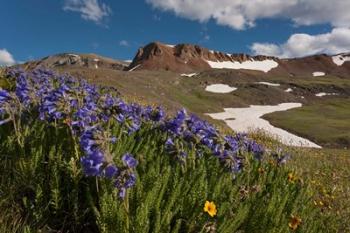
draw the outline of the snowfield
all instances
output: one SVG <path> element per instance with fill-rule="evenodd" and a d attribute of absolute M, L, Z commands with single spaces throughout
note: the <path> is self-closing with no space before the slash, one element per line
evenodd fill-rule
<path fill-rule="evenodd" d="M 237 90 L 237 88 L 233 87 L 228 86 L 230 85 L 222 84 L 213 84 L 208 86 L 207 86 L 205 90 L 209 92 L 216 93 L 229 93 L 233 91 Z"/>
<path fill-rule="evenodd" d="M 215 119 L 220 120 L 224 120 L 227 125 L 232 129 L 237 132 L 248 132 L 252 130 L 262 130 L 274 136 L 284 144 L 286 145 L 293 146 L 304 147 L 321 148 L 320 146 L 306 139 L 290 133 L 288 131 L 272 126 L 266 119 L 259 118 L 266 114 L 278 111 L 284 111 L 295 108 L 301 107 L 303 105 L 300 103 L 282 103 L 274 106 L 264 106 L 252 105 L 246 108 L 225 108 L 224 112 L 220 113 L 206 114 Z"/>
<path fill-rule="evenodd" d="M 96 62 L 95 67 L 95 69 L 98 69 L 99 67 L 97 63 L 98 61 L 99 63 L 99 59 L 96 58 L 92 60 L 95 62 Z"/>
<path fill-rule="evenodd" d="M 192 77 L 198 75 L 198 73 L 191 73 L 187 74 L 181 74 L 182 77 Z"/>
<path fill-rule="evenodd" d="M 329 95 L 338 95 L 338 93 L 328 93 L 323 92 L 315 94 L 315 96 L 320 97 L 326 96 Z"/>
<path fill-rule="evenodd" d="M 128 71 L 128 72 L 132 72 L 133 71 L 142 65 L 140 64 L 137 65 L 129 70 Z"/>
<path fill-rule="evenodd" d="M 260 84 L 270 86 L 275 86 L 276 87 L 281 85 L 277 83 L 263 82 L 257 82 L 257 84 Z"/>
<path fill-rule="evenodd" d="M 350 55 L 341 54 L 339 55 L 333 56 L 332 59 L 335 64 L 339 66 L 343 65 L 345 63 L 343 62 L 350 61 Z"/>
<path fill-rule="evenodd" d="M 224 69 L 222 68 L 231 69 L 244 69 L 262 71 L 266 73 L 272 69 L 277 67 L 279 65 L 276 61 L 268 59 L 261 61 L 256 61 L 252 59 L 253 60 L 245 61 L 241 63 L 237 61 L 231 62 L 233 61 L 225 61 L 221 62 L 217 61 L 207 61 L 211 68 Z"/>
<path fill-rule="evenodd" d="M 317 71 L 312 73 L 314 74 L 313 75 L 314 77 L 325 76 L 325 74 L 326 73 Z"/>
<path fill-rule="evenodd" d="M 80 56 L 76 54 L 66 54 L 69 56 L 78 57 L 79 59 Z"/>

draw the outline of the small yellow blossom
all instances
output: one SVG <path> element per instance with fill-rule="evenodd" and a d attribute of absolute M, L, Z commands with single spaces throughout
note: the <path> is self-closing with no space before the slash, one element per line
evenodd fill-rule
<path fill-rule="evenodd" d="M 259 166 L 258 171 L 260 174 L 264 174 L 265 171 L 264 168 L 260 167 Z"/>
<path fill-rule="evenodd" d="M 291 230 L 295 231 L 299 226 L 302 222 L 301 218 L 297 216 L 291 215 L 290 221 L 289 221 L 288 225 Z"/>
<path fill-rule="evenodd" d="M 292 173 L 289 173 L 288 176 L 288 181 L 292 183 L 294 183 L 298 180 L 296 176 Z"/>
<path fill-rule="evenodd" d="M 319 203 L 320 206 L 324 206 L 324 204 L 322 200 L 320 200 Z"/>
<path fill-rule="evenodd" d="M 217 213 L 217 211 L 215 203 L 213 202 L 206 201 L 204 207 L 204 212 L 206 212 L 212 217 L 214 217 Z"/>

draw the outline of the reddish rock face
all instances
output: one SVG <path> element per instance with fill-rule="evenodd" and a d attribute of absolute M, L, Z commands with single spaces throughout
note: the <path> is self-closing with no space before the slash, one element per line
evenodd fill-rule
<path fill-rule="evenodd" d="M 160 70 L 183 71 L 189 71 L 209 69 L 209 65 L 204 61 L 200 59 L 201 55 L 201 51 L 194 48 L 194 46 L 184 45 L 178 45 L 173 47 L 163 44 L 155 42 L 156 43 L 151 43 L 142 48 L 139 49 L 135 57 L 129 67 L 129 70 L 139 65 L 139 69 Z"/>
<path fill-rule="evenodd" d="M 274 75 L 286 75 L 290 76 L 299 75 L 309 75 L 317 71 L 336 74 L 346 77 L 350 72 L 350 61 L 345 63 L 341 66 L 337 66 L 332 60 L 332 56 L 323 54 L 300 58 L 286 59 L 281 59 L 274 57 L 261 55 L 253 56 L 241 53 L 237 54 L 227 54 L 215 51 L 211 51 L 198 45 L 184 44 L 179 44 L 174 46 L 163 44 L 159 42 L 153 42 L 139 49 L 135 57 L 132 62 L 126 70 L 136 69 L 159 70 L 168 70 L 181 73 L 186 72 L 195 72 L 212 69 L 206 61 L 215 61 L 224 62 L 222 61 L 242 62 L 254 60 L 255 61 L 262 61 L 268 59 L 276 61 L 278 66 L 267 73 Z"/>
<path fill-rule="evenodd" d="M 264 56 L 251 56 L 244 54 L 226 54 L 221 52 L 211 51 L 198 45 L 184 44 L 179 44 L 175 46 L 171 46 L 157 42 L 153 42 L 139 49 L 133 61 L 130 65 L 128 69 L 131 69 L 137 66 L 139 67 L 136 69 L 163 70 L 168 70 L 176 72 L 182 72 L 199 71 L 211 69 L 211 68 L 206 61 L 235 61 L 242 62 L 253 59 L 258 60 L 272 59 L 277 61 L 277 58 Z"/>
<path fill-rule="evenodd" d="M 247 61 L 256 61 L 273 60 L 278 63 L 277 67 L 274 67 L 266 73 L 258 69 L 253 71 L 255 75 L 262 75 L 285 76 L 292 77 L 301 75 L 309 78 L 315 72 L 323 72 L 329 75 L 334 75 L 346 78 L 350 78 L 350 53 L 344 53 L 335 57 L 339 60 L 333 61 L 333 56 L 322 54 L 300 58 L 284 59 L 280 59 L 275 57 L 259 55 L 255 56 L 240 53 L 238 54 L 228 54 L 211 50 L 195 45 L 188 44 L 168 45 L 157 42 L 153 42 L 139 49 L 131 64 L 127 62 L 120 61 L 104 57 L 94 54 L 76 54 L 66 53 L 49 56 L 40 60 L 27 62 L 22 66 L 32 69 L 36 67 L 59 68 L 71 67 L 74 68 L 84 67 L 96 69 L 131 70 L 136 70 L 140 69 L 147 70 L 167 70 L 179 73 L 193 73 L 212 69 L 207 61 L 218 62 L 228 61 L 241 63 Z"/>

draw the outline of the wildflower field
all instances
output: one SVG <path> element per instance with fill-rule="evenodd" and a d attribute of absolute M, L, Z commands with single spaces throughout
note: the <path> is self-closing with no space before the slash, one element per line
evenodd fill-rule
<path fill-rule="evenodd" d="M 2 75 L 0 97 L 0 232 L 203 232 L 250 232 L 333 232 L 337 228 L 335 216 L 321 209 L 319 193 L 312 180 L 304 179 L 301 172 L 288 165 L 290 154 L 282 150 L 274 150 L 262 145 L 247 135 L 242 134 L 224 135 L 212 125 L 183 109 L 172 115 L 167 115 L 162 107 L 141 106 L 136 103 L 126 103 L 114 88 L 91 85 L 87 81 L 66 75 L 60 75 L 48 70 L 25 71 L 10 69 Z"/>

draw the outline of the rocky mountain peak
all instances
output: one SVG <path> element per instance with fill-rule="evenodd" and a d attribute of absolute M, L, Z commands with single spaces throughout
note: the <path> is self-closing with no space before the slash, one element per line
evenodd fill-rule
<path fill-rule="evenodd" d="M 264 56 L 252 56 L 245 54 L 229 54 L 208 49 L 197 45 L 187 44 L 169 45 L 158 42 L 153 42 L 143 47 L 139 48 L 138 52 L 129 67 L 129 69 L 134 69 L 137 65 L 137 69 L 147 69 L 156 70 L 160 69 L 169 70 L 177 72 L 188 71 L 198 71 L 212 68 L 207 62 L 238 62 L 240 63 L 248 61 L 257 61 L 272 60 L 278 62 L 279 58 Z"/>

